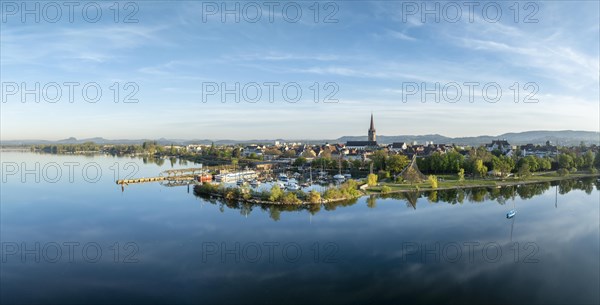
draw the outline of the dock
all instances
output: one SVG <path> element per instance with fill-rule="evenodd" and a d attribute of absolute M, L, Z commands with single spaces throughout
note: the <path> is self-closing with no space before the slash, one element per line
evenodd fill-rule
<path fill-rule="evenodd" d="M 186 169 L 180 169 L 166 170 L 162 172 L 159 176 L 153 177 L 138 178 L 128 179 L 120 179 L 116 181 L 116 184 L 121 185 L 125 185 L 139 183 L 155 182 L 164 181 L 195 181 L 197 176 L 202 173 L 203 169 L 201 168 L 188 168 Z"/>

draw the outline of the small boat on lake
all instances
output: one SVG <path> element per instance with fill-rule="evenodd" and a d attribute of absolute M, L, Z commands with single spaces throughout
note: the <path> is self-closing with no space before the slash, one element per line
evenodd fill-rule
<path fill-rule="evenodd" d="M 507 213 L 506 217 L 509 218 L 511 218 L 515 216 L 516 214 L 516 210 L 514 209 L 512 210 L 511 210 Z"/>

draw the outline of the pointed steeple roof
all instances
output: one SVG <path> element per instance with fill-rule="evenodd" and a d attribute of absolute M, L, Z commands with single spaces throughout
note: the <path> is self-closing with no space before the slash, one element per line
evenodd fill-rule
<path fill-rule="evenodd" d="M 375 130 L 374 125 L 373 114 L 371 114 L 370 126 L 370 130 Z"/>

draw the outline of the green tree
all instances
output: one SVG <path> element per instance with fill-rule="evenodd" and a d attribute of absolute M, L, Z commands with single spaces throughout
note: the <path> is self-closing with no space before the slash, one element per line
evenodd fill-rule
<path fill-rule="evenodd" d="M 304 165 L 307 161 L 307 159 L 303 157 L 299 157 L 294 161 L 293 165 L 296 166 L 300 166 Z"/>
<path fill-rule="evenodd" d="M 430 181 L 431 186 L 433 189 L 437 189 L 438 187 L 438 180 L 436 176 L 434 175 L 429 175 L 428 178 L 429 183 Z"/>
<path fill-rule="evenodd" d="M 458 172 L 458 181 L 460 182 L 464 182 L 465 178 L 464 176 L 464 172 L 465 172 L 463 168 L 460 168 Z"/>
<path fill-rule="evenodd" d="M 574 163 L 573 159 L 570 155 L 566 154 L 560 154 L 558 158 L 558 160 L 559 168 L 563 168 L 568 169 L 573 167 Z"/>
<path fill-rule="evenodd" d="M 566 168 L 559 168 L 561 169 L 557 170 L 557 174 L 560 176 L 566 176 L 570 173 L 569 172 Z"/>
<path fill-rule="evenodd" d="M 277 185 L 273 185 L 270 191 L 269 200 L 269 201 L 274 202 L 278 201 L 282 198 L 283 194 L 283 190 Z"/>
<path fill-rule="evenodd" d="M 377 185 L 378 176 L 375 174 L 370 174 L 367 176 L 367 180 L 368 186 L 373 186 Z"/>
<path fill-rule="evenodd" d="M 483 160 L 479 159 L 476 159 L 474 163 L 474 172 L 478 173 L 480 177 L 484 177 L 488 171 L 487 166 L 483 165 Z"/>
<path fill-rule="evenodd" d="M 520 178 L 522 178 L 529 177 L 531 174 L 529 164 L 528 162 L 522 162 L 520 166 L 519 165 L 518 174 Z"/>
<path fill-rule="evenodd" d="M 370 158 L 373 162 L 375 170 L 385 170 L 386 168 L 387 154 L 384 150 L 378 150 L 373 153 L 370 157 Z"/>
<path fill-rule="evenodd" d="M 505 156 L 501 155 L 500 157 L 493 156 L 492 158 L 492 162 L 493 168 L 495 171 L 500 172 L 502 176 L 507 176 L 511 172 L 514 167 L 514 161 L 512 158 Z"/>
<path fill-rule="evenodd" d="M 235 147 L 232 152 L 232 158 L 240 158 L 241 156 L 241 151 L 240 147 Z"/>
<path fill-rule="evenodd" d="M 539 170 L 543 171 L 550 170 L 552 167 L 552 162 L 550 158 L 546 157 L 545 157 L 538 160 L 539 166 Z"/>
<path fill-rule="evenodd" d="M 352 167 L 356 169 L 360 169 L 361 165 L 362 167 L 362 162 L 363 161 L 356 159 L 352 161 Z"/>
<path fill-rule="evenodd" d="M 444 155 L 445 159 L 446 159 L 445 163 L 446 167 L 445 172 L 450 173 L 459 171 L 463 165 L 464 161 L 464 156 L 459 153 L 455 151 L 450 151 Z"/>
<path fill-rule="evenodd" d="M 594 161 L 595 157 L 591 150 L 588 150 L 583 156 L 584 162 L 583 167 L 588 169 L 592 169 L 594 165 Z"/>
<path fill-rule="evenodd" d="M 436 173 L 441 172 L 445 170 L 446 166 L 444 158 L 439 152 L 434 153 L 427 158 L 429 158 L 429 162 L 430 170 Z"/>
<path fill-rule="evenodd" d="M 404 155 L 391 155 L 387 160 L 387 169 L 393 173 L 398 173 L 402 171 L 409 163 L 410 162 L 406 156 Z"/>

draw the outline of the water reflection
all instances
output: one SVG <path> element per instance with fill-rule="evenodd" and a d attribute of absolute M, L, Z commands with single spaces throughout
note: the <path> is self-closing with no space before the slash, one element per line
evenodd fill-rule
<path fill-rule="evenodd" d="M 394 194 L 365 197 L 351 201 L 312 206 L 264 206 L 195 197 L 186 187 L 162 187 L 157 183 L 131 184 L 124 193 L 117 188 L 111 167 L 116 161 L 122 166 L 131 161 L 141 166 L 138 176 L 151 176 L 171 166 L 169 159 L 159 168 L 138 158 L 97 156 L 90 160 L 83 156 L 3 155 L 3 162 L 27 162 L 28 168 L 34 163 L 97 162 L 105 173 L 97 183 L 88 183 L 78 175 L 73 184 L 66 178 L 57 183 L 36 183 L 29 177 L 25 184 L 17 174 L 1 186 L 0 240 L 34 248 L 39 241 L 41 249 L 51 243 L 77 242 L 81 244 L 98 243 L 104 254 L 99 262 L 93 263 L 83 259 L 80 245 L 73 264 L 64 249 L 62 260 L 51 263 L 43 250 L 40 263 L 31 255 L 11 254 L 0 270 L 0 303 L 57 304 L 105 303 L 226 304 L 255 303 L 345 304 L 384 303 L 483 303 L 598 304 L 599 265 L 598 196 L 598 181 L 585 179 L 509 187 Z M 134 264 L 115 263 L 113 247 L 115 243 L 133 242 L 140 248 Z M 291 262 L 283 250 L 286 244 L 296 245 L 303 251 L 300 260 Z M 515 205 L 519 212 L 514 219 L 505 219 L 505 213 Z M 263 245 L 279 243 L 270 261 L 270 251 Z M 253 250 L 257 245 L 264 255 L 255 262 Z M 218 245 L 218 252 L 207 252 L 207 245 Z M 495 260 L 495 249 L 503 253 Z M 240 251 L 232 253 L 238 244 Z M 455 255 L 459 248 L 463 256 Z"/>
<path fill-rule="evenodd" d="M 574 190 L 583 190 L 587 195 L 591 194 L 595 186 L 598 191 L 600 187 L 600 181 L 593 177 L 577 179 L 570 179 L 559 181 L 496 187 L 490 187 L 412 192 L 394 193 L 383 195 L 371 195 L 366 198 L 367 208 L 377 208 L 377 199 L 394 199 L 405 202 L 407 208 L 417 210 L 417 203 L 420 198 L 426 198 L 429 203 L 447 203 L 453 205 L 466 203 L 480 203 L 486 201 L 494 201 L 501 205 L 512 202 L 517 198 L 524 200 L 541 195 L 552 187 L 556 187 L 559 194 L 563 195 Z M 218 206 L 222 212 L 225 208 L 239 210 L 241 215 L 247 216 L 255 209 L 267 210 L 272 220 L 279 221 L 281 212 L 295 212 L 307 210 L 313 215 L 323 210 L 332 211 L 340 207 L 345 207 L 355 205 L 359 199 L 327 203 L 320 205 L 270 205 L 252 204 L 235 201 L 229 201 L 196 195 L 210 203 Z M 559 199 L 555 197 L 555 207 Z"/>

